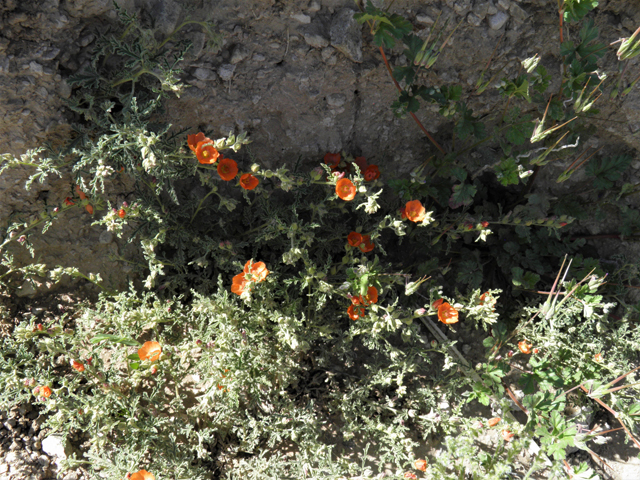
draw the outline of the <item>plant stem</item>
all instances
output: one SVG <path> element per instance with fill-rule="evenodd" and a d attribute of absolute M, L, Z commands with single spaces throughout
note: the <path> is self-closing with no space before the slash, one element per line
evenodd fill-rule
<path fill-rule="evenodd" d="M 419 127 L 431 142 L 441 153 L 446 155 L 446 151 L 441 147 L 429 132 L 425 128 L 420 121 L 413 112 L 409 112 L 409 113 Z M 386 56 L 382 46 L 380 46 L 379 49 L 383 58 L 385 65 L 390 76 L 399 92 L 402 92 L 402 89 L 394 77 Z"/>

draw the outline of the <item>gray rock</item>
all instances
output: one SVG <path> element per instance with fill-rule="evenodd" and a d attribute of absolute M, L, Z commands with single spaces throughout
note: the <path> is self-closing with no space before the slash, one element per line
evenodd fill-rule
<path fill-rule="evenodd" d="M 335 94 L 331 94 L 326 97 L 327 104 L 331 107 L 340 107 L 345 104 L 347 99 L 346 95 L 339 93 L 333 93 Z"/>
<path fill-rule="evenodd" d="M 85 18 L 100 15 L 108 12 L 111 8 L 112 4 L 112 0 L 67 0 L 65 3 L 65 10 L 73 17 L 81 17 Z"/>
<path fill-rule="evenodd" d="M 112 242 L 113 238 L 113 234 L 107 230 L 105 230 L 100 234 L 99 238 L 99 242 L 102 244 L 108 244 Z"/>
<path fill-rule="evenodd" d="M 416 21 L 423 24 L 430 25 L 434 24 L 434 21 L 430 16 L 426 15 L 420 15 L 420 14 L 416 16 Z"/>
<path fill-rule="evenodd" d="M 254 53 L 253 57 L 252 55 L 252 60 L 256 62 L 262 62 L 267 58 L 263 55 L 258 53 Z"/>
<path fill-rule="evenodd" d="M 79 39 L 79 44 L 83 47 L 87 47 L 95 38 L 96 37 L 92 34 L 88 34 Z"/>
<path fill-rule="evenodd" d="M 22 285 L 19 289 L 17 289 L 16 295 L 19 297 L 28 297 L 30 298 L 34 296 L 36 292 L 36 290 L 33 284 L 30 280 L 25 280 Z"/>
<path fill-rule="evenodd" d="M 473 26 L 478 27 L 482 22 L 482 18 L 472 12 L 467 15 L 467 22 Z"/>
<path fill-rule="evenodd" d="M 502 28 L 508 20 L 509 16 L 503 12 L 499 12 L 494 15 L 488 17 L 489 27 L 494 30 L 498 30 Z"/>
<path fill-rule="evenodd" d="M 312 13 L 314 13 L 318 12 L 321 8 L 321 7 L 317 0 L 313 0 L 310 4 L 308 8 L 308 11 Z"/>
<path fill-rule="evenodd" d="M 233 49 L 231 56 L 230 63 L 234 65 L 241 62 L 249 56 L 249 53 L 245 47 L 241 45 L 236 45 Z"/>
<path fill-rule="evenodd" d="M 29 65 L 29 69 L 33 74 L 37 75 L 41 75 L 43 72 L 43 66 L 38 63 L 34 61 L 31 61 Z"/>
<path fill-rule="evenodd" d="M 50 435 L 42 441 L 42 451 L 58 460 L 67 459 L 66 448 L 66 440 L 62 436 L 56 435 Z"/>
<path fill-rule="evenodd" d="M 218 68 L 217 72 L 221 79 L 225 81 L 228 81 L 232 79 L 236 66 L 234 65 L 227 64 L 223 64 Z"/>
<path fill-rule="evenodd" d="M 459 15 L 464 15 L 470 11 L 471 7 L 469 0 L 459 0 L 454 3 L 453 8 L 455 12 Z"/>
<path fill-rule="evenodd" d="M 331 45 L 345 55 L 354 62 L 361 63 L 363 59 L 362 48 L 362 33 L 361 26 L 353 19 L 354 11 L 350 9 L 342 9 L 333 17 L 330 28 Z"/>
<path fill-rule="evenodd" d="M 40 56 L 41 59 L 45 61 L 49 61 L 54 59 L 59 55 L 60 51 L 60 49 L 56 47 L 52 47 L 44 50 L 42 54 Z"/>
<path fill-rule="evenodd" d="M 487 2 L 479 2 L 481 3 L 476 3 L 473 8 L 473 13 L 479 17 L 480 19 L 484 19 L 488 13 L 489 8 L 491 3 Z"/>
<path fill-rule="evenodd" d="M 75 472 L 69 472 L 64 476 L 63 480 L 78 480 L 79 477 L 77 473 Z"/>
<path fill-rule="evenodd" d="M 505 10 L 509 10 L 511 4 L 509 0 L 498 0 L 498 5 Z"/>
<path fill-rule="evenodd" d="M 310 16 L 303 13 L 295 13 L 297 14 L 292 14 L 291 17 L 299 22 L 304 24 L 308 24 L 312 21 Z"/>
<path fill-rule="evenodd" d="M 182 10 L 179 4 L 173 0 L 163 0 L 156 3 L 155 8 L 151 11 L 155 12 L 155 26 L 162 34 L 167 35 L 171 34 L 175 29 L 177 27 L 179 18 Z"/>
<path fill-rule="evenodd" d="M 194 72 L 194 76 L 198 79 L 204 81 L 214 79 L 216 78 L 216 73 L 212 70 L 206 68 L 198 67 Z"/>
<path fill-rule="evenodd" d="M 516 4 L 512 3 L 509 10 L 515 21 L 519 23 L 523 23 L 529 15 L 526 11 Z"/>
<path fill-rule="evenodd" d="M 320 49 L 329 46 L 329 41 L 323 34 L 310 32 L 304 34 L 304 38 L 306 43 L 312 47 Z"/>

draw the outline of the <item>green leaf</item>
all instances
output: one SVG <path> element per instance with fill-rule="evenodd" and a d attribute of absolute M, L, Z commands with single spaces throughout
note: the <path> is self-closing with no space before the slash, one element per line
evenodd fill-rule
<path fill-rule="evenodd" d="M 512 267 L 511 272 L 513 276 L 512 279 L 512 283 L 516 286 L 520 286 L 526 289 L 533 289 L 538 281 L 540 280 L 540 276 L 532 272 L 528 271 L 525 274 L 524 270 L 519 267 Z"/>
<path fill-rule="evenodd" d="M 107 341 L 112 343 L 116 343 L 123 344 L 129 346 L 140 346 L 140 343 L 133 339 L 126 337 L 115 335 L 103 334 L 99 334 L 95 336 L 89 341 L 92 343 L 98 343 L 102 341 Z"/>
<path fill-rule="evenodd" d="M 533 122 L 530 121 L 531 117 L 530 115 L 523 115 L 506 130 L 505 137 L 508 141 L 514 145 L 521 145 L 531 138 L 535 126 Z"/>
<path fill-rule="evenodd" d="M 476 187 L 470 184 L 457 184 L 452 187 L 453 193 L 449 200 L 449 204 L 450 208 L 454 209 L 464 205 L 469 205 L 473 202 L 473 198 L 477 191 Z"/>
<path fill-rule="evenodd" d="M 632 160 L 630 156 L 621 155 L 613 158 L 592 158 L 586 166 L 585 173 L 596 178 L 593 184 L 597 189 L 602 190 L 608 189 L 612 187 L 615 181 L 619 179 L 624 171 L 628 168 Z"/>
<path fill-rule="evenodd" d="M 498 89 L 499 93 L 508 97 L 514 97 L 523 99 L 530 103 L 531 103 L 531 99 L 529 95 L 529 89 L 530 83 L 527 75 L 520 75 L 514 80 L 503 79 Z"/>
<path fill-rule="evenodd" d="M 463 140 L 472 134 L 479 139 L 486 137 L 484 124 L 478 120 L 478 118 L 473 116 L 473 111 L 467 108 L 465 102 L 459 102 L 457 105 L 457 110 L 460 115 L 460 117 L 454 129 L 459 138 Z"/>
<path fill-rule="evenodd" d="M 505 186 L 518 184 L 520 179 L 518 173 L 518 166 L 514 158 L 510 157 L 505 159 L 504 159 L 497 165 L 494 168 L 495 173 L 498 180 L 501 184 Z"/>
<path fill-rule="evenodd" d="M 127 356 L 127 359 L 137 361 L 141 360 L 138 353 L 134 353 L 132 354 Z"/>
<path fill-rule="evenodd" d="M 564 12 L 563 16 L 565 21 L 570 22 L 576 22 L 580 20 L 592 10 L 598 6 L 598 0 L 564 0 Z"/>

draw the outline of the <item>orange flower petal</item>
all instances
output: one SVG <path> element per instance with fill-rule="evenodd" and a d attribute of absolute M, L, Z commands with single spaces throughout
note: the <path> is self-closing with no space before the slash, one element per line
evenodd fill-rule
<path fill-rule="evenodd" d="M 248 173 L 244 173 L 240 178 L 240 185 L 243 189 L 247 190 L 251 190 L 255 189 L 258 185 L 259 184 L 259 180 L 254 176 Z"/>
<path fill-rule="evenodd" d="M 416 223 L 423 221 L 426 216 L 426 211 L 424 207 L 419 200 L 413 200 L 406 203 L 405 209 L 404 213 L 409 220 Z"/>
<path fill-rule="evenodd" d="M 204 141 L 206 137 L 205 137 L 204 133 L 200 132 L 196 134 L 194 134 L 188 135 L 188 145 L 190 149 L 194 152 L 196 151 L 198 143 L 202 142 Z"/>
<path fill-rule="evenodd" d="M 146 341 L 138 351 L 138 354 L 141 360 L 145 360 L 156 361 L 158 360 L 162 351 L 161 345 L 157 342 L 153 341 Z"/>
<path fill-rule="evenodd" d="M 47 386 L 43 386 L 39 387 L 39 394 L 44 397 L 47 398 L 48 398 L 51 396 L 52 392 L 51 388 Z"/>
<path fill-rule="evenodd" d="M 341 200 L 350 201 L 354 199 L 356 194 L 356 188 L 354 184 L 350 180 L 346 178 L 341 178 L 336 184 L 336 193 Z"/>
<path fill-rule="evenodd" d="M 71 363 L 72 368 L 79 372 L 83 372 L 85 369 L 84 364 L 75 360 L 72 360 Z"/>
<path fill-rule="evenodd" d="M 149 472 L 145 470 L 140 470 L 137 472 L 132 474 L 129 480 L 155 480 L 155 479 L 154 475 Z"/>
<path fill-rule="evenodd" d="M 356 247 L 362 243 L 362 235 L 357 232 L 353 231 L 348 235 L 347 239 L 350 246 L 355 247 Z"/>
<path fill-rule="evenodd" d="M 415 461 L 414 464 L 415 469 L 419 470 L 420 471 L 425 472 L 427 467 L 427 461 L 423 459 L 419 459 Z"/>
<path fill-rule="evenodd" d="M 365 314 L 365 309 L 364 307 L 352 305 L 348 307 L 347 312 L 350 318 L 355 321 L 356 320 L 364 316 Z"/>
<path fill-rule="evenodd" d="M 230 181 L 234 179 L 238 172 L 238 168 L 237 164 L 234 160 L 227 158 L 222 158 L 218 164 L 217 170 L 221 178 L 226 181 Z"/>
<path fill-rule="evenodd" d="M 324 162 L 331 167 L 332 170 L 338 167 L 341 157 L 340 153 L 327 153 L 324 157 Z"/>
<path fill-rule="evenodd" d="M 447 324 L 453 324 L 458 322 L 458 311 L 452 306 L 447 302 L 443 302 L 438 308 L 438 318 L 442 323 Z"/>
<path fill-rule="evenodd" d="M 207 138 L 203 139 L 205 140 L 199 142 L 196 147 L 195 152 L 196 156 L 198 160 L 201 164 L 212 164 L 216 162 L 220 156 L 220 154 L 211 144 L 211 140 Z"/>
<path fill-rule="evenodd" d="M 364 170 L 363 174 L 365 181 L 372 181 L 380 177 L 380 172 L 378 166 L 374 165 L 370 165 Z"/>
<path fill-rule="evenodd" d="M 530 354 L 532 350 L 532 344 L 526 341 L 527 340 L 523 340 L 519 342 L 518 343 L 518 347 L 523 354 Z"/>
<path fill-rule="evenodd" d="M 491 418 L 487 423 L 489 427 L 493 427 L 497 425 L 501 420 L 501 418 L 499 417 L 493 417 L 495 418 Z"/>
<path fill-rule="evenodd" d="M 363 235 L 362 238 L 362 243 L 357 247 L 364 253 L 371 252 L 374 248 L 374 244 L 371 240 L 369 235 Z"/>

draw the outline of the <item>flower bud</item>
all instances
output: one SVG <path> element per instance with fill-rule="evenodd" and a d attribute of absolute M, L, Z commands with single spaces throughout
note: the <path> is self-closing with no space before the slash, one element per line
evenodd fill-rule
<path fill-rule="evenodd" d="M 19 237 L 17 241 L 22 244 L 23 243 L 26 241 L 26 237 L 27 236 L 23 235 Z"/>
<path fill-rule="evenodd" d="M 426 313 L 426 309 L 425 308 L 421 308 L 414 311 L 414 315 L 418 316 L 422 316 Z"/>
<path fill-rule="evenodd" d="M 14 237 L 18 234 L 17 233 L 16 231 L 12 231 L 9 236 L 10 236 L 11 239 L 16 238 Z"/>
<path fill-rule="evenodd" d="M 32 391 L 33 395 L 36 396 L 40 393 L 40 387 L 35 387 Z"/>
<path fill-rule="evenodd" d="M 123 208 L 127 208 L 129 206 L 127 202 L 125 201 L 123 201 L 122 206 Z"/>
<path fill-rule="evenodd" d="M 257 173 L 260 169 L 260 165 L 256 163 L 255 163 L 251 166 L 251 170 L 253 173 Z"/>
<path fill-rule="evenodd" d="M 432 340 L 430 343 L 432 347 L 433 348 L 437 347 L 438 343 L 436 340 Z"/>

